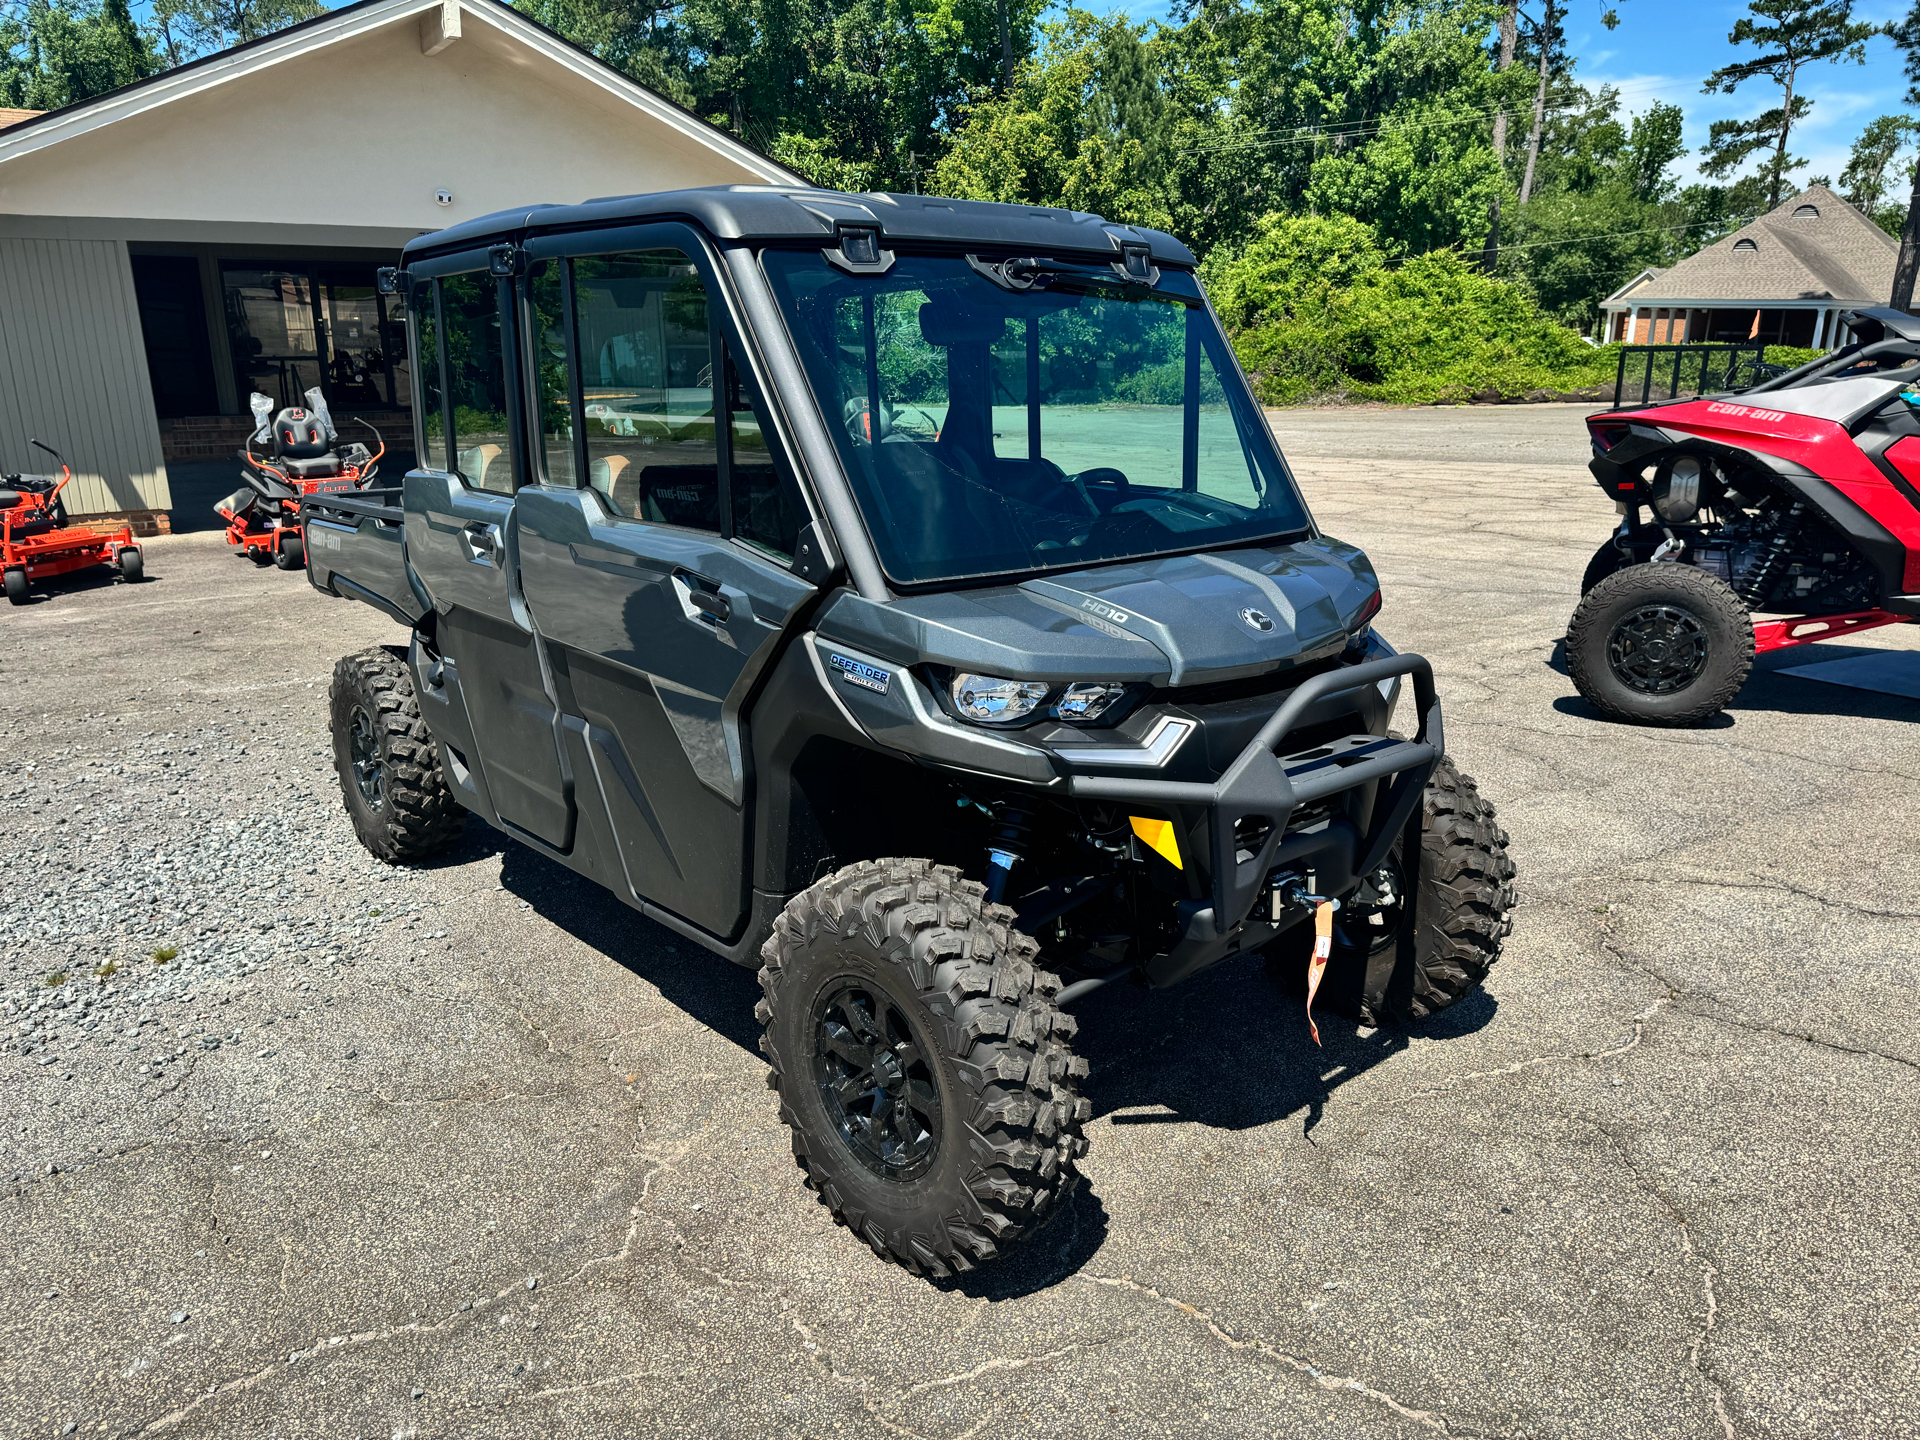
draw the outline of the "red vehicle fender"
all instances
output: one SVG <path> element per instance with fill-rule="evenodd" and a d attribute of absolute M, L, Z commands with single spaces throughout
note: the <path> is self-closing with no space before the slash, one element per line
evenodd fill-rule
<path fill-rule="evenodd" d="M 1903 590 L 1910 595 L 1921 589 L 1921 512 L 1878 470 L 1838 422 L 1751 405 L 1706 399 L 1618 417 L 1696 435 L 1703 439 L 1793 462 L 1833 485 L 1904 546 Z M 1915 472 L 1916 441 L 1908 437 L 1889 449 L 1890 458 L 1903 453 L 1907 460 L 1894 462 L 1911 480 Z"/>

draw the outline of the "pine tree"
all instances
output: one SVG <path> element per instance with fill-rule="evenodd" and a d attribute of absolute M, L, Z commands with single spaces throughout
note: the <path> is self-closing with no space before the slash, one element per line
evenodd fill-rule
<path fill-rule="evenodd" d="M 1753 48 L 1761 53 L 1717 69 L 1704 82 L 1703 93 L 1731 94 L 1750 79 L 1765 78 L 1781 89 L 1781 103 L 1752 118 L 1713 121 L 1704 154 L 1703 172 L 1718 178 L 1734 173 L 1752 154 L 1773 149 L 1762 165 L 1769 210 L 1781 203 L 1789 171 L 1807 163 L 1788 152 L 1792 130 L 1812 111 L 1812 102 L 1797 91 L 1803 69 L 1848 58 L 1865 65 L 1865 42 L 1877 33 L 1877 27 L 1853 20 L 1853 0 L 1750 0 L 1749 14 L 1738 20 L 1728 37 L 1732 46 Z"/>

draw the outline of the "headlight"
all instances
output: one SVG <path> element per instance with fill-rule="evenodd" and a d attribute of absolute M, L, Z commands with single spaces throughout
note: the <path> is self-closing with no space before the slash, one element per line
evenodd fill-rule
<path fill-rule="evenodd" d="M 989 723 L 1015 721 L 1028 715 L 1047 697 L 1050 687 L 1044 682 L 1024 682 L 965 673 L 954 677 L 949 691 L 957 711 L 967 719 Z"/>
<path fill-rule="evenodd" d="M 1054 716 L 1065 721 L 1091 721 L 1097 719 L 1121 698 L 1126 688 L 1122 682 L 1075 682 L 1067 687 L 1053 709 Z"/>

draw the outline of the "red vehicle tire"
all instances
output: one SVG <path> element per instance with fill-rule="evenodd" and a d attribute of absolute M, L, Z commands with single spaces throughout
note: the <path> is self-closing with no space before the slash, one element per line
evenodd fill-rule
<path fill-rule="evenodd" d="M 4 589 L 7 600 L 14 605 L 23 605 L 27 603 L 29 588 L 27 577 L 23 567 L 11 567 L 4 572 Z"/>
<path fill-rule="evenodd" d="M 273 560 L 275 566 L 284 571 L 303 569 L 305 564 L 304 542 L 301 534 L 296 531 L 282 531 L 276 538 Z"/>
<path fill-rule="evenodd" d="M 137 582 L 143 579 L 144 569 L 143 553 L 139 548 L 129 546 L 119 552 L 117 559 L 118 570 L 122 579 L 129 582 Z"/>

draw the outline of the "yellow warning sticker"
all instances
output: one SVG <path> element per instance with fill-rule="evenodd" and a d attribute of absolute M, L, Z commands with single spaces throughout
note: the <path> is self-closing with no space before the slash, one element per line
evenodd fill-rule
<path fill-rule="evenodd" d="M 1134 835 L 1177 868 L 1184 868 L 1178 846 L 1174 824 L 1168 820 L 1129 816 Z"/>

